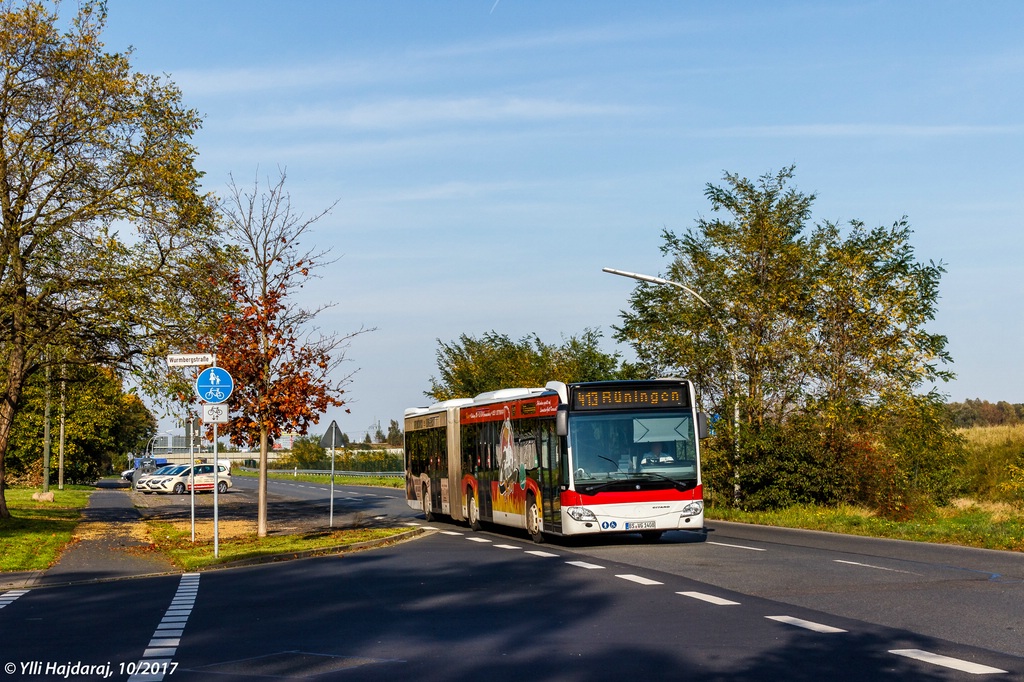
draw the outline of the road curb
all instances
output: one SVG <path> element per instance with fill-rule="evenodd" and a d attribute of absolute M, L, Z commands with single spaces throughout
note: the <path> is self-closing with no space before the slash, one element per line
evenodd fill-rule
<path fill-rule="evenodd" d="M 245 567 L 323 556 L 335 555 L 383 547 L 408 541 L 431 532 L 421 528 L 416 528 L 381 539 L 333 546 L 298 552 L 290 552 L 263 556 L 212 565 L 195 570 L 200 572 L 205 571 Z"/>
<path fill-rule="evenodd" d="M 26 589 L 34 587 L 37 581 L 44 575 L 45 571 L 38 570 L 36 571 L 21 571 L 4 574 L 0 572 L 0 591 L 16 589 Z"/>

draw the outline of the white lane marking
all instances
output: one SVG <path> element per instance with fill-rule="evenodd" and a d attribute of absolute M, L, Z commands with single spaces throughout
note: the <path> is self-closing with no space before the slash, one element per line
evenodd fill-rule
<path fill-rule="evenodd" d="M 632 574 L 622 574 L 620 575 L 616 575 L 616 577 L 643 585 L 650 586 L 657 585 L 661 585 L 664 583 Z"/>
<path fill-rule="evenodd" d="M 592 564 L 582 561 L 568 561 L 567 564 L 591 570 L 596 569 L 602 569 L 605 567 L 598 565 Z"/>
<path fill-rule="evenodd" d="M 729 600 L 711 595 L 693 591 L 686 591 L 684 592 L 677 592 L 677 594 L 704 601 L 713 604 L 721 606 L 739 605 L 739 602 Z"/>
<path fill-rule="evenodd" d="M 163 680 L 165 673 L 169 668 L 161 664 L 172 660 L 180 643 L 180 637 L 197 598 L 200 573 L 187 573 L 182 575 L 176 592 L 171 603 L 157 627 L 139 662 L 141 671 L 129 677 L 129 682 L 156 681 Z"/>
<path fill-rule="evenodd" d="M 821 633 L 842 633 L 848 631 L 814 622 L 788 616 L 766 616 L 767 619 L 807 629 Z"/>
<path fill-rule="evenodd" d="M 521 547 L 512 545 L 504 544 L 496 544 L 498 545 L 494 545 L 494 547 L 502 549 L 515 550 L 521 549 Z"/>
<path fill-rule="evenodd" d="M 13 602 L 20 597 L 29 592 L 27 589 L 18 589 L 16 590 L 11 590 L 0 594 L 0 608 L 3 608 Z"/>
<path fill-rule="evenodd" d="M 858 562 L 834 559 L 833 562 L 849 565 L 886 571 L 916 575 L 907 571 L 868 564 Z"/>
<path fill-rule="evenodd" d="M 451 536 L 462 536 L 465 534 L 457 531 L 442 531 L 442 535 L 443 534 Z"/>
<path fill-rule="evenodd" d="M 151 640 L 150 645 L 160 647 L 176 647 L 180 646 L 180 637 L 170 637 L 162 636 L 160 637 L 155 637 Z M 159 633 L 162 635 L 165 633 Z"/>
<path fill-rule="evenodd" d="M 467 537 L 466 539 L 473 542 L 482 543 L 491 543 L 492 541 L 488 539 L 484 538 L 476 537 Z"/>
<path fill-rule="evenodd" d="M 972 674 L 1003 674 L 1009 671 L 970 662 L 917 649 L 904 649 L 900 650 L 890 650 L 889 653 Z"/>
<path fill-rule="evenodd" d="M 706 545 L 707 544 L 740 549 L 763 552 L 767 550 L 766 549 L 747 546 L 724 543 L 719 542 L 707 541 Z"/>
<path fill-rule="evenodd" d="M 524 553 L 536 556 L 546 558 L 556 558 L 560 555 L 544 551 L 538 550 L 528 550 Z"/>

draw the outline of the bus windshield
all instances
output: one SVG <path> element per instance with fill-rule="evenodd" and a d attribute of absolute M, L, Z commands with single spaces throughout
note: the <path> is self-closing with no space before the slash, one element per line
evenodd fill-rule
<path fill-rule="evenodd" d="M 617 482 L 632 483 L 648 482 L 693 487 L 698 478 L 696 438 L 692 413 L 687 411 L 642 413 L 631 411 L 627 413 L 577 414 L 570 416 L 569 437 L 570 455 L 574 481 L 578 489 L 594 488 Z"/>

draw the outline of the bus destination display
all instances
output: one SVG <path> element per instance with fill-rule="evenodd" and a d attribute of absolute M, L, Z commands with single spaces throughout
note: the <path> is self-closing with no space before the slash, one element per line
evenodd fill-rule
<path fill-rule="evenodd" d="M 688 393 L 680 386 L 665 387 L 653 386 L 644 387 L 614 388 L 610 387 L 592 388 L 579 388 L 575 390 L 572 402 L 572 410 L 581 410 L 634 409 L 640 407 L 689 407 Z"/>

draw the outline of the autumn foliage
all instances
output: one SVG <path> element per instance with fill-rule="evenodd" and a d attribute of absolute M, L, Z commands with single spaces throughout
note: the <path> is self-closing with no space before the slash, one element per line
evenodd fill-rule
<path fill-rule="evenodd" d="M 293 326 L 281 324 L 286 292 L 276 289 L 254 297 L 247 290 L 237 274 L 232 283 L 232 293 L 237 309 L 224 317 L 216 349 L 218 364 L 231 374 L 236 384 L 230 401 L 233 417 L 224 428 L 235 445 L 257 447 L 263 434 L 275 441 L 286 431 L 306 434 L 310 425 L 318 422 L 320 416 L 329 408 L 344 405 L 343 390 L 332 386 L 326 377 L 332 360 L 325 349 L 300 343 Z"/>

